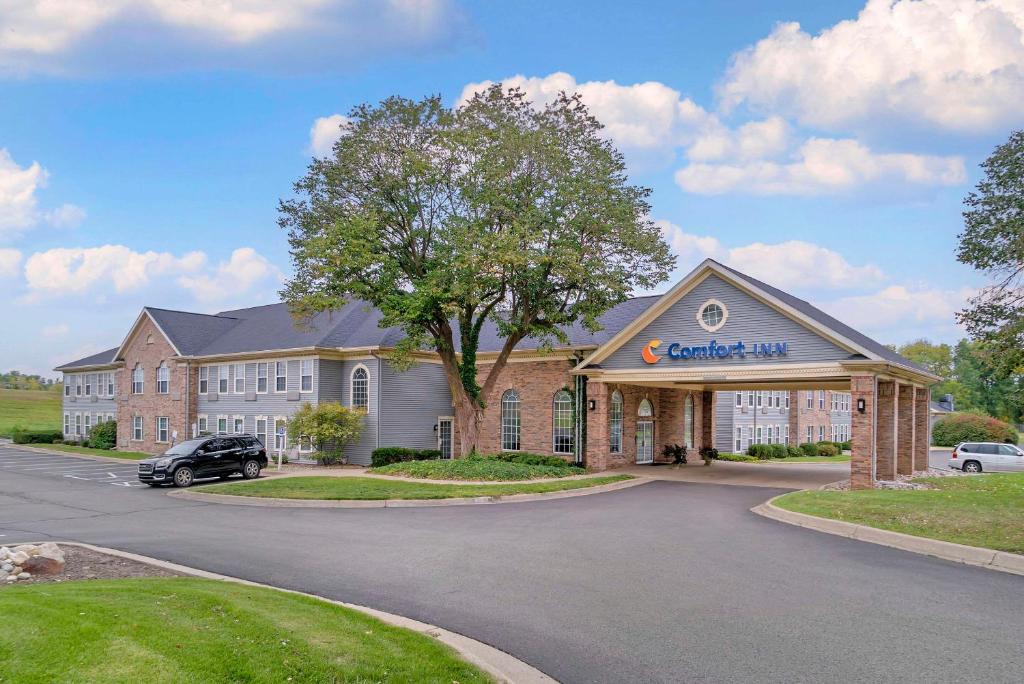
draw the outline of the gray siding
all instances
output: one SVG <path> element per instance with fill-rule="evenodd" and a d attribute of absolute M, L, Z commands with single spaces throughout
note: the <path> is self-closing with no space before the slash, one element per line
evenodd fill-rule
<path fill-rule="evenodd" d="M 380 359 L 374 358 L 363 360 L 347 360 L 339 362 L 341 382 L 337 390 L 330 389 L 331 392 L 340 392 L 340 397 L 335 395 L 334 401 L 339 401 L 345 406 L 351 407 L 351 374 L 360 365 L 366 368 L 369 374 L 368 389 L 368 411 L 364 418 L 363 430 L 357 442 L 344 446 L 343 451 L 346 461 L 351 464 L 370 465 L 372 451 L 377 448 L 380 404 Z"/>
<path fill-rule="evenodd" d="M 63 373 L 63 382 L 70 390 L 70 394 L 62 396 L 62 407 L 61 424 L 63 429 L 63 414 L 70 414 L 69 429 L 65 434 L 69 439 L 75 437 L 75 415 L 82 415 L 82 438 L 85 439 L 84 428 L 85 415 L 90 415 L 90 425 L 94 425 L 109 416 L 116 420 L 117 412 L 116 393 L 117 389 L 117 370 L 75 373 Z M 99 395 L 99 377 L 108 372 L 113 375 L 115 396 Z M 87 378 L 90 385 L 90 395 L 84 395 Z M 82 394 L 78 396 L 77 391 L 78 386 L 82 387 Z"/>
<path fill-rule="evenodd" d="M 685 346 L 703 346 L 713 339 L 722 344 L 733 344 L 740 340 L 748 347 L 755 343 L 788 342 L 788 356 L 769 359 L 772 363 L 826 361 L 850 358 L 850 353 L 729 284 L 712 274 L 600 364 L 605 369 L 650 368 L 642 361 L 641 350 L 652 339 L 662 339 L 662 346 L 656 351 L 663 353 L 669 343 L 677 342 Z M 715 333 L 708 333 L 696 321 L 697 310 L 706 300 L 714 298 L 726 304 L 729 314 L 726 324 Z M 745 358 L 732 357 L 714 360 L 679 360 L 664 358 L 658 367 L 698 368 L 702 365 L 729 365 L 763 363 L 767 360 L 748 353 Z"/>
<path fill-rule="evenodd" d="M 405 372 L 398 373 L 386 360 L 382 362 L 381 387 L 380 446 L 401 446 L 413 448 L 437 448 L 437 434 L 435 428 L 439 416 L 454 416 L 450 391 L 442 365 L 435 363 L 417 363 Z"/>

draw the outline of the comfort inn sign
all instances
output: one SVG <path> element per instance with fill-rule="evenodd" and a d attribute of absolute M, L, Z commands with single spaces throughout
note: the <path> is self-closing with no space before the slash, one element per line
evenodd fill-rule
<path fill-rule="evenodd" d="M 747 344 L 741 340 L 731 344 L 723 344 L 713 339 L 705 345 L 691 346 L 673 342 L 667 345 L 664 356 L 673 360 L 709 360 L 737 358 L 746 358 L 748 355 L 759 358 L 785 357 L 788 351 L 788 342 L 755 343 Z M 661 339 L 653 339 L 642 349 L 641 354 L 645 362 L 649 364 L 654 364 L 660 361 L 664 357 L 654 352 L 663 344 Z"/>

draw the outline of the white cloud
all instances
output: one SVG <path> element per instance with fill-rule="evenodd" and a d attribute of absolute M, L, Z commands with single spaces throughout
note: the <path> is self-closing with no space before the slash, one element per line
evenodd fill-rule
<path fill-rule="evenodd" d="M 843 21 L 812 37 L 796 23 L 779 23 L 768 37 L 736 55 L 718 93 L 726 110 L 744 103 L 759 111 L 766 111 L 797 119 L 804 124 L 827 128 L 892 126 L 893 116 L 917 124 L 923 121 L 944 129 L 970 132 L 993 131 L 1019 122 L 1024 93 L 1024 5 L 1018 0 L 869 0 L 856 19 Z"/>
<path fill-rule="evenodd" d="M 19 272 L 19 268 L 23 257 L 20 251 L 13 249 L 0 248 L 0 279 L 13 278 L 17 276 Z"/>
<path fill-rule="evenodd" d="M 749 160 L 769 158 L 777 156 L 786 151 L 790 143 L 791 132 L 787 123 L 779 117 L 772 117 L 766 120 L 748 122 L 733 130 L 721 125 L 711 128 L 699 136 L 687 150 L 687 157 L 692 161 L 700 162 L 715 161 L 726 159 Z"/>
<path fill-rule="evenodd" d="M 32 226 L 38 219 L 36 191 L 46 185 L 48 174 L 37 161 L 26 167 L 20 167 L 5 148 L 0 148 L 0 238 L 6 233 L 17 233 Z"/>
<path fill-rule="evenodd" d="M 131 292 L 147 285 L 156 277 L 199 271 L 205 264 L 206 256 L 201 252 L 191 252 L 178 257 L 170 253 L 149 251 L 141 253 L 122 245 L 105 245 L 92 248 L 56 248 L 30 255 L 25 266 L 25 277 L 30 293 L 37 296 L 57 296 L 79 294 L 106 288 L 112 283 L 115 293 Z"/>
<path fill-rule="evenodd" d="M 383 0 L 371 4 L 339 0 L 111 0 L 0 0 L 0 70 L 15 72 L 41 71 L 62 73 L 95 69 L 176 69 L 205 62 L 220 67 L 241 56 L 273 66 L 292 59 L 335 68 L 349 60 L 336 59 L 343 54 L 355 60 L 363 54 L 391 50 L 412 50 L 443 45 L 458 25 L 460 16 L 449 0 Z"/>
<path fill-rule="evenodd" d="M 52 324 L 43 327 L 40 332 L 40 335 L 45 338 L 58 338 L 67 335 L 70 331 L 70 326 L 67 324 Z"/>
<path fill-rule="evenodd" d="M 75 205 L 66 203 L 56 209 L 46 212 L 46 219 L 54 228 L 65 228 L 69 229 L 78 227 L 85 219 L 87 212 L 82 208 Z"/>
<path fill-rule="evenodd" d="M 281 271 L 251 247 L 235 249 L 228 261 L 219 263 L 212 273 L 201 273 L 194 275 L 184 275 L 178 278 L 178 282 L 182 287 L 191 292 L 197 300 L 208 303 L 228 300 L 248 291 L 259 285 L 278 284 L 282 281 Z"/>
<path fill-rule="evenodd" d="M 763 159 L 743 160 L 720 164 L 692 163 L 676 172 L 675 180 L 682 189 L 696 194 L 717 194 L 736 192 L 759 195 L 812 195 L 844 193 L 866 185 L 895 184 L 915 186 L 932 185 L 957 185 L 966 181 L 966 172 L 963 159 L 958 156 L 939 156 L 902 153 L 877 153 L 855 140 L 812 138 L 802 144 L 788 161 L 781 162 Z"/>
<path fill-rule="evenodd" d="M 954 339 L 963 335 L 963 330 L 956 325 L 954 314 L 963 308 L 968 299 L 977 292 L 969 288 L 947 290 L 924 285 L 891 285 L 871 294 L 845 297 L 824 305 L 828 311 L 844 322 L 880 340 L 895 342 L 900 342 L 924 336 L 936 339 Z"/>
<path fill-rule="evenodd" d="M 334 144 L 341 136 L 340 126 L 349 122 L 349 118 L 340 114 L 334 114 L 329 116 L 317 118 L 310 130 L 310 138 L 309 149 L 315 157 L 324 157 L 331 154 Z"/>

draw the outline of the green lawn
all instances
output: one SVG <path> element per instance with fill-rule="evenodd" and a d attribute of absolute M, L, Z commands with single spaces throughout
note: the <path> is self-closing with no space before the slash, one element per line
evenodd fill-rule
<path fill-rule="evenodd" d="M 489 677 L 443 644 L 427 636 L 390 626 L 356 611 L 303 596 L 212 580 L 178 578 L 102 580 L 18 586 L 0 588 L 0 615 L 17 616 L 17 628 L 0 629 L 0 680 L 6 682 L 324 682 L 487 682 Z"/>
<path fill-rule="evenodd" d="M 47 450 L 78 454 L 102 456 L 128 460 L 138 460 L 151 457 L 151 454 L 140 452 L 108 450 L 62 444 L 30 444 L 25 446 Z"/>
<path fill-rule="evenodd" d="M 774 502 L 777 506 L 793 511 L 963 544 L 1024 554 L 1024 472 L 960 477 L 922 478 L 915 481 L 928 483 L 936 488 L 932 490 L 803 491 L 785 495 Z"/>
<path fill-rule="evenodd" d="M 628 474 L 603 477 L 535 483 L 517 483 L 477 485 L 422 483 L 366 477 L 336 477 L 328 476 L 282 477 L 199 487 L 202 492 L 242 496 L 297 499 L 347 500 L 424 499 L 437 499 L 551 492 L 583 488 L 632 479 Z"/>
<path fill-rule="evenodd" d="M 839 455 L 831 457 L 821 456 L 811 456 L 789 457 L 778 459 L 769 459 L 767 463 L 848 463 L 851 459 L 850 455 Z"/>
<path fill-rule="evenodd" d="M 481 457 L 467 457 L 465 458 L 401 462 L 369 469 L 371 473 L 385 475 L 397 475 L 425 479 L 487 481 L 509 481 L 557 478 L 584 474 L 585 470 L 568 464 L 555 466 L 545 465 L 532 465 Z"/>
<path fill-rule="evenodd" d="M 29 430 L 61 430 L 61 394 L 57 391 L 43 391 L 0 389 L 0 436 L 10 437 L 12 428 L 19 426 Z"/>

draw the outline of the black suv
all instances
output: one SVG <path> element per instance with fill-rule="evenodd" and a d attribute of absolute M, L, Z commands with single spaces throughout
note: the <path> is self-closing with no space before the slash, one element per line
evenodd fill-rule
<path fill-rule="evenodd" d="M 216 477 L 225 479 L 238 472 L 246 479 L 256 479 L 268 462 L 265 448 L 255 436 L 242 434 L 233 434 L 202 437 L 184 441 L 172 447 L 161 456 L 139 461 L 138 474 L 139 480 L 154 487 L 168 482 L 180 487 L 189 487 L 197 479 Z"/>

